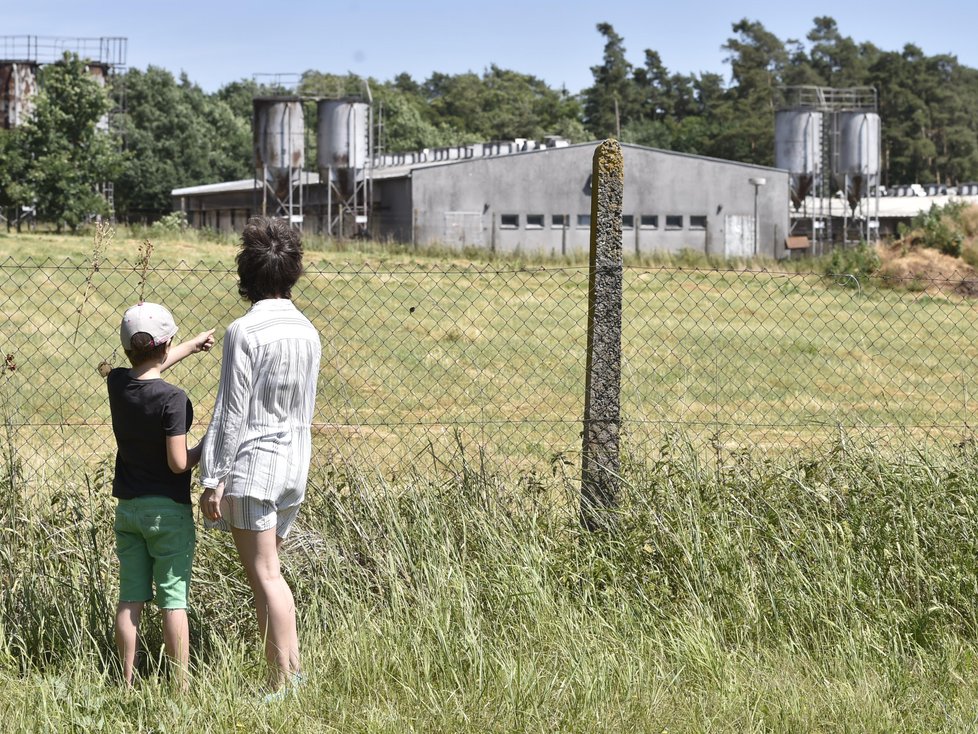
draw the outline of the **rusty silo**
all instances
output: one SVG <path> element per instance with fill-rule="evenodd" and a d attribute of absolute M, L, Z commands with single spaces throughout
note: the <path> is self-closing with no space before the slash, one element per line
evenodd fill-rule
<path fill-rule="evenodd" d="M 258 97 L 253 99 L 253 145 L 255 158 L 256 178 L 264 184 L 263 213 L 290 217 L 301 216 L 301 175 L 304 164 L 304 119 L 301 99 L 294 97 Z M 268 194 L 272 195 L 276 201 L 269 207 Z M 298 202 L 294 193 L 298 187 L 299 191 Z"/>
<path fill-rule="evenodd" d="M 317 147 L 318 168 L 324 178 L 331 171 L 341 193 L 350 195 L 355 184 L 368 164 L 369 144 L 369 104 L 358 100 L 341 99 L 337 100 L 319 100 L 318 107 Z"/>
<path fill-rule="evenodd" d="M 0 61 L 0 120 L 4 129 L 10 129 L 24 124 L 33 110 L 38 87 L 37 77 L 39 64 L 32 61 Z"/>
<path fill-rule="evenodd" d="M 369 173 L 371 166 L 371 105 L 357 98 L 321 99 L 317 106 L 318 115 L 317 132 L 317 162 L 321 180 L 329 182 L 327 231 L 331 234 L 365 233 L 369 203 Z"/>

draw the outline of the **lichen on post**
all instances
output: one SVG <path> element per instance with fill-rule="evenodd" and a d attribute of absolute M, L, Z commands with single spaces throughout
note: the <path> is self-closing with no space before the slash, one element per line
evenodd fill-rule
<path fill-rule="evenodd" d="M 592 175 L 587 357 L 583 430 L 581 520 L 585 527 L 595 531 L 611 524 L 620 489 L 620 397 L 622 286 L 622 207 L 624 183 L 624 167 L 621 147 L 616 140 L 605 140 L 594 152 Z"/>

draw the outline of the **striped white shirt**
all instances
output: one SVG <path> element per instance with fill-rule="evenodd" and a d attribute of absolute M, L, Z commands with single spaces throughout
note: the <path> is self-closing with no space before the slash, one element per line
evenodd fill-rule
<path fill-rule="evenodd" d="M 311 454 L 311 431 L 321 354 L 320 338 L 311 322 L 287 299 L 268 299 L 255 302 L 249 312 L 229 325 L 224 338 L 221 374 L 215 409 L 205 437 L 200 465 L 202 485 L 212 488 L 225 480 L 225 493 L 267 501 L 277 505 L 283 499 L 290 505 L 303 500 Z"/>

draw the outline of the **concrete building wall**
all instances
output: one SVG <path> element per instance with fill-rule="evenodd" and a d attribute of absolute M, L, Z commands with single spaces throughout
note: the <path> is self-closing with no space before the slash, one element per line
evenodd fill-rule
<path fill-rule="evenodd" d="M 173 207 L 175 211 L 182 211 L 185 215 L 189 226 L 197 228 L 207 228 L 225 232 L 240 232 L 249 217 L 260 212 L 261 203 L 252 190 L 242 192 L 224 192 L 211 194 L 178 196 L 173 197 Z"/>
<path fill-rule="evenodd" d="M 593 144 L 527 152 L 503 157 L 467 160 L 436 167 L 416 169 L 411 173 L 415 240 L 418 244 L 481 245 L 499 252 L 528 252 L 554 255 L 584 251 L 589 247 L 590 179 Z M 627 253 L 676 252 L 686 249 L 716 255 L 749 255 L 753 244 L 755 187 L 748 180 L 759 176 L 767 182 L 757 190 L 758 254 L 782 257 L 788 224 L 788 173 L 778 170 L 624 145 L 625 181 L 623 208 L 623 244 Z"/>
<path fill-rule="evenodd" d="M 372 238 L 380 240 L 392 240 L 397 242 L 410 243 L 414 242 L 414 208 L 412 202 L 411 179 L 407 177 L 377 180 L 373 186 L 373 207 L 369 227 Z"/>
<path fill-rule="evenodd" d="M 501 252 L 519 252 L 557 255 L 588 251 L 590 234 L 590 176 L 595 143 L 468 159 L 377 175 L 373 185 L 373 207 L 368 226 L 372 237 L 422 245 L 483 248 Z M 757 189 L 758 253 L 782 258 L 788 225 L 789 177 L 786 171 L 674 153 L 624 144 L 625 182 L 623 208 L 623 245 L 626 253 L 678 252 L 685 249 L 717 256 L 749 256 L 753 254 L 755 189 L 749 179 L 763 177 L 766 183 Z M 174 191 L 174 209 L 186 211 L 190 225 L 240 231 L 249 214 L 261 213 L 261 191 L 245 180 L 229 191 L 226 183 Z M 324 231 L 327 188 L 319 183 L 304 188 L 304 228 L 309 232 Z"/>

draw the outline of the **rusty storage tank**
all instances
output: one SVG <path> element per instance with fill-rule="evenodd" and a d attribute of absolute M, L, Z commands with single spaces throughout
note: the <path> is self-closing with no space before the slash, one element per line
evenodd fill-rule
<path fill-rule="evenodd" d="M 362 171 L 368 166 L 369 146 L 369 103 L 354 99 L 320 100 L 318 104 L 317 151 L 317 163 L 323 180 L 330 170 L 339 188 L 347 195 L 351 194 L 356 181 L 362 176 Z"/>
<path fill-rule="evenodd" d="M 775 167 L 788 170 L 790 174 L 792 203 L 797 210 L 801 203 L 809 193 L 821 172 L 822 146 L 822 112 L 809 109 L 789 109 L 777 111 L 775 118 Z"/>
<path fill-rule="evenodd" d="M 269 98 L 254 98 L 253 103 L 253 144 L 256 169 L 260 172 L 264 169 L 267 182 L 280 200 L 284 200 L 295 183 L 294 179 L 301 175 L 304 164 L 304 118 L 301 100 L 297 98 L 273 97 Z"/>
<path fill-rule="evenodd" d="M 847 184 L 846 195 L 851 207 L 855 207 L 877 179 L 880 172 L 880 156 L 881 124 L 879 115 L 875 112 L 859 111 L 843 111 L 837 113 L 838 147 L 836 173 L 845 177 Z"/>
<path fill-rule="evenodd" d="M 86 61 L 86 70 L 92 79 L 103 89 L 108 86 L 108 81 L 111 68 L 109 64 L 98 62 Z M 96 129 L 105 132 L 110 129 L 109 114 L 105 113 L 100 118 L 96 124 Z"/>
<path fill-rule="evenodd" d="M 7 129 L 15 128 L 25 123 L 34 109 L 34 100 L 38 91 L 38 64 L 31 61 L 0 61 L 0 127 Z"/>

